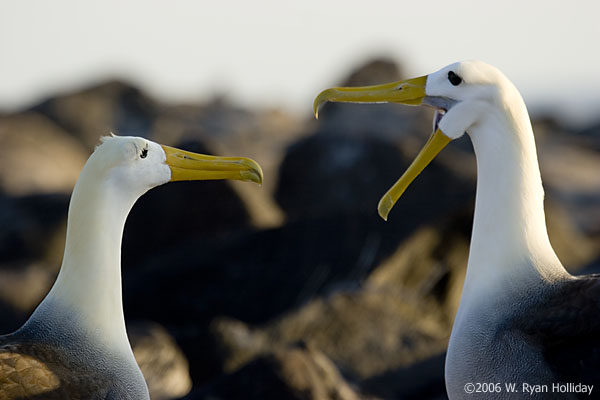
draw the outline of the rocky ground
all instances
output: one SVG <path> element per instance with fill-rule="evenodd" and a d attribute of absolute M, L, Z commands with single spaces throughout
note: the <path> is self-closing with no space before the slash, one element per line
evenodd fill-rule
<path fill-rule="evenodd" d="M 226 99 L 215 99 L 203 104 L 174 105 L 161 103 L 126 83 L 114 81 L 76 92 L 58 95 L 22 112 L 0 116 L 0 333 L 8 332 L 21 325 L 52 285 L 61 262 L 69 196 L 81 168 L 101 136 L 110 133 L 143 136 L 162 143 L 213 154 L 250 156 L 264 168 L 265 182 L 262 187 L 236 182 L 200 182 L 170 184 L 152 190 L 138 201 L 127 222 L 123 243 L 123 296 L 131 340 L 154 399 L 445 399 L 443 379 L 444 353 L 461 292 L 467 258 L 475 189 L 475 160 L 467 137 L 450 144 L 413 184 L 384 223 L 376 214 L 377 200 L 401 174 L 431 131 L 431 111 L 390 105 L 326 105 L 318 122 L 309 115 L 296 116 L 281 110 L 250 110 L 237 107 Z M 600 123 L 575 130 L 546 115 L 533 118 L 546 194 L 547 219 L 552 243 L 566 266 L 575 273 L 600 269 Z M 373 60 L 336 84 L 369 84 L 402 78 L 401 69 L 389 60 Z"/>

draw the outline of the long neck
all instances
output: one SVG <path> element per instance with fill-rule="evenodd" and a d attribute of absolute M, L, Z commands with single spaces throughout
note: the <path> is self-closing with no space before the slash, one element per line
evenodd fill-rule
<path fill-rule="evenodd" d="M 84 169 L 72 194 L 69 210 L 66 243 L 63 261 L 58 277 L 52 289 L 36 313 L 49 313 L 59 317 L 66 315 L 75 316 L 72 320 L 87 334 L 97 335 L 100 340 L 112 346 L 129 348 L 125 327 L 122 302 L 121 267 L 121 244 L 124 225 L 127 215 L 136 199 L 123 198 L 119 191 L 114 189 L 107 180 L 101 180 Z"/>
<path fill-rule="evenodd" d="M 547 233 L 543 203 L 544 196 L 533 134 L 526 108 L 519 96 L 513 109 L 499 109 L 489 113 L 485 120 L 470 132 L 476 155 L 478 176 L 475 213 L 465 292 L 475 288 L 486 290 L 491 286 L 507 285 L 534 284 L 540 281 L 550 281 L 567 274 L 551 247 Z"/>

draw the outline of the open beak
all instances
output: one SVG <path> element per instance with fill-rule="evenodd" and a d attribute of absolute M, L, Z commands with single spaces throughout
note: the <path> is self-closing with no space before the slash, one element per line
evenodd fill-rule
<path fill-rule="evenodd" d="M 324 90 L 316 98 L 313 105 L 313 109 L 316 119 L 322 105 L 327 102 L 380 103 L 392 102 L 396 103 L 416 106 L 422 104 L 426 95 L 425 91 L 427 76 L 378 85 L 361 87 L 341 87 Z M 436 129 L 426 144 L 406 171 L 381 199 L 378 206 L 379 215 L 385 220 L 393 207 L 409 185 L 451 140 L 440 129 Z"/>
<path fill-rule="evenodd" d="M 433 134 L 405 172 L 398 180 L 385 194 L 380 200 L 378 206 L 378 214 L 386 221 L 391 210 L 395 204 L 410 184 L 451 140 L 448 136 L 447 136 L 438 128 Z"/>
<path fill-rule="evenodd" d="M 205 155 L 186 151 L 163 145 L 162 147 L 166 155 L 166 159 L 165 163 L 170 167 L 172 173 L 170 181 L 195 180 L 213 180 L 228 179 L 253 182 L 261 184 L 263 179 L 263 174 L 261 168 L 258 163 L 251 159 L 242 157 L 222 157 Z"/>

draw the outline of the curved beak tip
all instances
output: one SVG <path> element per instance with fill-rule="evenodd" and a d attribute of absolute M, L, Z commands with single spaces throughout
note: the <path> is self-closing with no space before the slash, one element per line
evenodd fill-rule
<path fill-rule="evenodd" d="M 378 211 L 380 216 L 385 220 L 387 220 L 388 215 L 395 204 L 410 184 L 435 157 L 451 140 L 451 139 L 438 129 L 432 135 L 415 159 L 404 173 L 398 180 L 381 199 L 378 205 Z"/>
<path fill-rule="evenodd" d="M 318 120 L 319 116 L 319 112 L 320 110 L 327 101 L 329 101 L 329 96 L 332 91 L 332 89 L 327 89 L 323 91 L 315 98 L 315 99 L 313 103 L 313 113 L 316 119 Z"/>
<path fill-rule="evenodd" d="M 253 168 L 245 171 L 240 171 L 240 174 L 243 181 L 247 181 L 257 183 L 258 185 L 262 185 L 263 181 L 263 174 L 262 170 L 258 164 Z"/>
<path fill-rule="evenodd" d="M 384 195 L 381 199 L 379 203 L 377 208 L 379 216 L 385 221 L 387 222 L 389 214 L 395 203 L 393 199 L 386 195 Z"/>
<path fill-rule="evenodd" d="M 242 180 L 256 183 L 261 186 L 263 182 L 263 172 L 261 166 L 257 162 L 252 159 L 248 158 L 242 158 L 244 166 L 248 169 L 243 169 L 240 173 Z"/>

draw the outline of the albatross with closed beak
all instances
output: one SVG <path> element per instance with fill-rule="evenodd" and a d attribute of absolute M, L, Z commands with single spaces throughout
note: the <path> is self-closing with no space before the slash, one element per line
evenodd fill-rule
<path fill-rule="evenodd" d="M 0 399 L 100 399 L 104 400 L 149 399 L 147 386 L 135 359 L 127 337 L 123 312 L 121 288 L 121 241 L 126 217 L 137 199 L 150 189 L 171 181 L 229 179 L 262 183 L 262 170 L 256 162 L 247 158 L 207 156 L 160 145 L 141 137 L 105 137 L 86 163 L 74 188 L 69 207 L 66 245 L 61 269 L 53 287 L 25 324 L 14 333 L 0 337 Z"/>
<path fill-rule="evenodd" d="M 477 161 L 477 185 L 474 221 L 466 276 L 459 309 L 452 330 L 445 366 L 446 388 L 450 399 L 475 398 L 567 398 L 579 395 L 588 399 L 590 392 L 600 393 L 593 385 L 600 382 L 600 281 L 597 276 L 572 276 L 564 268 L 552 248 L 547 233 L 543 204 L 544 196 L 533 133 L 526 106 L 515 86 L 496 68 L 480 61 L 466 61 L 453 64 L 427 76 L 377 86 L 327 89 L 314 100 L 314 115 L 326 101 L 369 103 L 393 102 L 410 105 L 429 105 L 436 109 L 433 134 L 406 172 L 381 199 L 377 210 L 384 219 L 410 183 L 449 142 L 467 133 L 472 141 Z M 485 393 L 471 393 L 477 384 L 487 384 Z M 514 392 L 510 393 L 510 384 L 516 384 Z"/>

